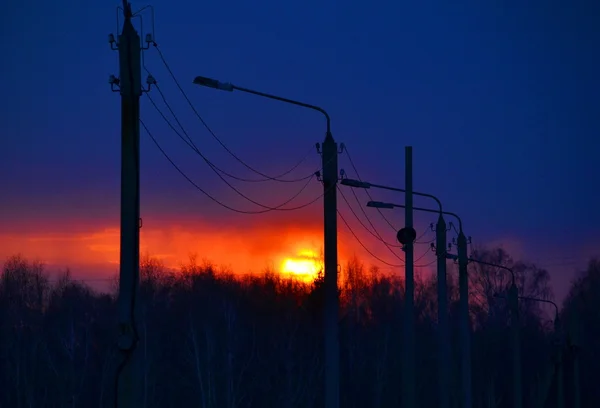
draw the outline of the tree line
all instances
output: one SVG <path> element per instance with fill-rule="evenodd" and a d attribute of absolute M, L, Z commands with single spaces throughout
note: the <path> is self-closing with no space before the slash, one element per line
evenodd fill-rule
<path fill-rule="evenodd" d="M 141 261 L 139 341 L 143 362 L 143 399 L 139 408 L 174 407 L 226 408 L 257 407 L 289 408 L 323 406 L 323 276 L 308 284 L 286 278 L 270 270 L 259 276 L 229 274 L 208 263 L 200 263 L 194 258 L 177 270 L 171 270 L 150 256 Z M 116 369 L 122 358 L 116 347 L 116 308 L 117 280 L 111 293 L 99 293 L 89 286 L 72 278 L 68 270 L 56 281 L 51 280 L 42 263 L 14 255 L 4 263 L 0 283 L 0 406 L 9 408 L 41 407 L 113 407 Z M 353 258 L 341 268 L 340 289 L 341 404 L 343 408 L 400 407 L 403 281 Z M 540 302 L 519 302 L 525 407 L 556 407 L 557 352 L 562 352 L 566 407 L 572 406 L 574 387 L 574 360 L 579 361 L 582 408 L 600 406 L 600 390 L 595 381 L 596 367 L 600 366 L 600 261 L 592 260 L 573 282 L 560 312 L 561 339 L 553 332 L 553 315 Z M 469 265 L 474 407 L 481 408 L 510 407 L 512 399 L 509 318 L 507 301 L 495 295 L 505 292 L 511 279 L 502 269 L 474 264 Z M 417 354 L 415 370 L 418 402 L 424 407 L 437 406 L 437 297 L 435 277 L 418 275 L 415 297 Z M 505 251 L 499 248 L 475 250 L 474 258 L 514 268 L 521 296 L 552 300 L 553 296 L 549 273 L 533 264 L 515 260 Z M 451 377 L 452 407 L 460 407 L 458 291 L 456 267 L 449 262 L 448 274 L 452 357 Z"/>

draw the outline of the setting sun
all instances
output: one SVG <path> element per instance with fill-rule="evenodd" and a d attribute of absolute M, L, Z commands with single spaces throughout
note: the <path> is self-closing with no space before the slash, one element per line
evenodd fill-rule
<path fill-rule="evenodd" d="M 285 258 L 281 265 L 281 272 L 285 275 L 292 276 L 303 281 L 313 281 L 316 277 L 321 267 L 319 260 L 315 253 L 312 251 L 302 251 L 295 257 Z"/>

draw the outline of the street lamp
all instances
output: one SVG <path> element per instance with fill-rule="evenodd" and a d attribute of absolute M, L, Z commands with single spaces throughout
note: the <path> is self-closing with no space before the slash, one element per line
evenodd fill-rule
<path fill-rule="evenodd" d="M 563 408 L 564 406 L 563 370 L 563 358 L 562 354 L 563 350 L 563 336 L 559 316 L 559 309 L 557 304 L 550 300 L 521 296 L 520 295 L 519 299 L 528 301 L 532 301 L 551 304 L 555 310 L 555 316 L 553 321 L 556 352 L 556 366 L 557 398 L 557 408 Z"/>
<path fill-rule="evenodd" d="M 472 402 L 471 358 L 471 346 L 469 316 L 468 291 L 468 271 L 467 238 L 463 231 L 463 224 L 461 218 L 456 214 L 451 212 L 443 211 L 443 214 L 454 217 L 458 221 L 459 229 L 459 233 L 457 241 L 457 245 L 459 269 L 459 305 L 461 321 L 461 352 L 462 362 L 461 367 L 463 408 L 472 408 Z M 368 201 L 367 207 L 383 209 L 403 208 L 406 206 L 397 204 L 377 201 Z M 440 211 L 431 209 L 418 207 L 413 207 L 413 210 L 425 212 L 437 213 Z"/>
<path fill-rule="evenodd" d="M 580 371 L 579 364 L 581 344 L 579 318 L 576 312 L 570 317 L 570 327 L 568 339 L 568 346 L 571 353 L 573 378 L 572 377 L 573 391 L 573 408 L 581 408 L 580 381 Z"/>
<path fill-rule="evenodd" d="M 505 266 L 470 258 L 468 261 L 497 268 L 507 271 L 511 274 L 511 285 L 508 292 L 508 297 L 511 313 L 512 351 L 513 349 L 513 391 L 514 395 L 513 408 L 522 408 L 522 382 L 521 352 L 518 301 L 518 289 L 516 285 L 516 278 L 513 269 Z"/>
<path fill-rule="evenodd" d="M 219 90 L 231 92 L 235 90 L 282 102 L 314 110 L 323 114 L 326 119 L 326 132 L 325 139 L 322 145 L 322 162 L 324 195 L 324 287 L 325 297 L 324 320 L 325 360 L 325 407 L 330 408 L 339 408 L 339 361 L 338 316 L 339 312 L 338 283 L 337 221 L 338 147 L 331 133 L 330 116 L 323 108 L 313 105 L 241 87 L 230 83 L 226 83 L 207 77 L 198 76 L 193 80 L 194 84 Z"/>
<path fill-rule="evenodd" d="M 440 353 L 439 368 L 440 408 L 448 408 L 450 403 L 449 391 L 449 377 L 448 372 L 450 364 L 450 351 L 448 313 L 446 258 L 446 223 L 443 216 L 444 212 L 441 201 L 434 195 L 412 191 L 409 192 L 414 195 L 431 198 L 437 203 L 439 216 L 436 226 L 436 242 L 438 299 L 438 324 L 439 328 L 438 339 L 439 355 Z M 344 178 L 340 183 L 345 186 L 368 189 L 374 188 L 404 193 L 408 190 L 358 180 Z M 406 240 L 406 233 L 413 235 L 411 231 L 401 230 L 398 233 L 398 239 L 403 245 Z M 405 330 L 410 331 L 410 339 L 414 338 L 414 324 L 406 324 Z M 412 321 L 414 314 L 414 304 L 410 309 L 406 308 L 407 317 L 410 314 L 410 321 L 405 318 L 405 322 Z M 412 262 L 405 262 L 405 268 L 412 270 Z M 414 349 L 406 350 L 408 355 L 414 354 Z M 411 375 L 406 368 L 403 376 Z M 415 370 L 411 360 L 411 369 Z M 412 240 L 409 246 L 412 250 Z M 411 213 L 413 208 L 411 203 Z M 411 346 L 415 343 L 411 341 Z"/>

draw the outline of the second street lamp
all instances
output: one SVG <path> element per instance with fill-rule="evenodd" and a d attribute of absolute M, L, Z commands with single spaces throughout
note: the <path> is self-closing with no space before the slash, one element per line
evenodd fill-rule
<path fill-rule="evenodd" d="M 554 327 L 556 365 L 555 374 L 556 372 L 557 398 L 557 408 L 564 408 L 564 394 L 563 371 L 563 357 L 564 337 L 559 317 L 559 309 L 557 304 L 550 300 L 521 296 L 518 298 L 526 301 L 531 301 L 551 304 L 555 310 L 555 314 L 553 323 Z"/>
<path fill-rule="evenodd" d="M 322 145 L 322 162 L 324 194 L 324 284 L 325 299 L 324 316 L 325 367 L 325 408 L 339 408 L 339 361 L 338 316 L 339 312 L 338 283 L 337 221 L 337 211 L 338 147 L 331 133 L 330 122 L 330 116 L 323 108 L 313 105 L 246 88 L 205 77 L 198 76 L 194 79 L 193 84 L 231 92 L 235 90 L 278 101 L 317 111 L 323 114 L 326 119 L 326 132 L 325 139 Z"/>
<path fill-rule="evenodd" d="M 513 269 L 505 266 L 469 258 L 469 261 L 480 264 L 498 268 L 506 271 L 511 274 L 511 285 L 508 292 L 508 300 L 511 311 L 511 325 L 512 339 L 513 361 L 513 373 L 512 377 L 513 383 L 513 408 L 522 408 L 522 378 L 521 355 L 520 330 L 518 300 L 518 289 L 516 285 L 516 278 Z"/>
<path fill-rule="evenodd" d="M 438 204 L 438 220 L 436 226 L 436 246 L 437 266 L 438 300 L 438 350 L 440 358 L 438 363 L 439 375 L 439 387 L 440 391 L 439 402 L 440 408 L 448 408 L 450 404 L 449 376 L 450 358 L 450 341 L 448 315 L 447 281 L 446 264 L 446 223 L 443 216 L 444 213 L 441 201 L 434 195 L 412 191 L 412 195 L 425 197 L 433 199 Z M 342 179 L 340 183 L 349 187 L 370 189 L 368 188 L 374 188 L 405 193 L 405 189 L 398 188 L 381 185 L 359 180 L 349 179 Z M 414 336 L 414 327 L 408 327 L 409 331 L 410 329 Z M 402 375 L 409 375 L 407 372 Z M 408 351 L 414 353 L 414 350 Z M 414 310 L 410 311 L 414 314 Z M 410 370 L 414 370 L 413 366 Z"/>
<path fill-rule="evenodd" d="M 472 408 L 471 346 L 470 331 L 469 304 L 468 301 L 468 270 L 467 238 L 464 233 L 462 219 L 456 214 L 451 212 L 443 211 L 443 214 L 454 217 L 458 221 L 459 227 L 459 232 L 457 240 L 457 244 L 459 269 L 459 294 L 460 292 L 459 304 L 461 324 L 461 371 L 462 393 L 462 408 Z M 404 205 L 374 201 L 369 201 L 366 207 L 385 209 L 404 208 Z M 413 207 L 413 210 L 425 212 L 437 213 L 440 211 L 426 208 Z"/>

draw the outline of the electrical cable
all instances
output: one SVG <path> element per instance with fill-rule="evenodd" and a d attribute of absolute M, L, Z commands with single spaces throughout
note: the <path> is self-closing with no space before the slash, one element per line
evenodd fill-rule
<path fill-rule="evenodd" d="M 362 180 L 358 171 L 349 153 L 348 152 L 347 146 L 346 145 L 345 150 L 346 154 L 353 169 L 359 180 L 359 181 L 363 181 Z M 376 208 L 379 213 L 389 226 L 395 231 L 398 229 L 394 227 L 394 226 L 387 218 L 379 208 Z M 368 190 L 366 189 L 365 191 L 369 199 L 369 200 L 373 200 Z"/>
<path fill-rule="evenodd" d="M 267 180 L 247 179 L 236 176 L 220 168 L 203 155 L 187 132 L 170 106 L 161 90 L 155 85 L 159 92 L 165 104 L 175 120 L 184 134 L 185 138 L 177 131 L 170 121 L 157 105 L 150 95 L 146 94 L 151 103 L 168 125 L 187 146 L 204 160 L 213 170 L 233 179 L 244 182 L 262 182 Z M 278 181 L 291 183 L 305 181 L 313 177 L 316 171 L 306 176 L 295 179 L 282 179 Z M 312 150 L 312 147 L 305 156 L 305 160 Z M 224 179 L 223 181 L 227 183 Z"/>
<path fill-rule="evenodd" d="M 430 243 L 435 241 L 435 235 L 431 240 L 427 241 L 421 241 L 421 239 L 431 230 L 427 228 L 426 228 L 420 236 L 416 238 L 415 243 L 416 244 L 430 244 Z"/>
<path fill-rule="evenodd" d="M 273 177 L 259 171 L 246 163 L 228 148 L 226 144 L 216 135 L 199 113 L 183 89 L 170 67 L 157 43 L 153 41 L 153 44 L 159 55 L 159 56 L 176 85 L 186 100 L 188 104 L 196 116 L 207 130 L 224 149 L 237 161 L 251 171 L 265 178 L 257 181 L 272 181 L 287 182 L 280 179 L 282 177 L 290 173 L 300 166 L 305 159 L 304 158 L 291 168 L 285 172 Z"/>
<path fill-rule="evenodd" d="M 304 179 L 306 182 L 303 188 L 290 198 L 284 202 L 274 207 L 267 206 L 247 196 L 226 180 L 221 173 L 224 170 L 221 170 L 215 165 L 195 146 L 179 120 L 168 104 L 167 106 L 176 121 L 188 139 L 192 144 L 190 145 L 174 126 L 171 122 L 156 105 L 150 96 L 148 96 L 159 113 L 168 125 L 177 135 L 181 139 L 205 161 L 216 175 L 231 189 L 243 198 L 252 203 L 260 207 L 271 210 L 278 210 L 292 201 L 300 195 L 308 185 L 314 175 L 314 173 L 309 177 Z"/>
<path fill-rule="evenodd" d="M 423 265 L 415 265 L 415 267 L 420 268 L 428 267 L 429 266 L 437 262 L 437 258 L 428 263 Z"/>
<path fill-rule="evenodd" d="M 398 265 L 387 262 L 377 256 L 366 247 L 358 237 L 356 234 L 352 229 L 346 220 L 338 209 L 337 212 L 343 222 L 346 226 L 347 228 L 354 237 L 358 243 L 362 246 L 364 250 L 374 258 L 380 262 L 386 265 L 394 268 L 404 266 L 402 265 Z"/>
<path fill-rule="evenodd" d="M 415 258 L 414 263 L 416 263 L 420 261 L 422 259 L 429 253 L 431 252 L 431 249 L 427 249 L 423 254 L 416 259 Z"/>
<path fill-rule="evenodd" d="M 339 216 L 345 225 L 352 235 L 365 251 L 374 258 L 380 262 L 386 265 L 391 267 L 396 268 L 404 266 L 405 265 L 392 264 L 380 258 L 374 254 L 366 246 L 358 237 L 344 217 L 338 209 L 337 212 Z M 421 268 L 429 266 L 437 261 L 437 258 L 429 263 L 422 265 L 414 265 L 414 267 Z M 423 257 L 419 258 L 420 259 Z"/>
<path fill-rule="evenodd" d="M 143 121 L 140 118 L 140 123 L 154 143 L 163 155 L 176 170 L 193 186 L 208 198 L 217 204 L 233 212 L 244 214 L 263 214 L 275 210 L 274 208 L 254 211 L 239 210 L 224 203 L 215 198 L 199 186 L 177 166 L 160 145 L 156 139 L 149 130 Z M 314 199 L 302 205 L 289 208 L 277 208 L 278 211 L 291 211 L 304 208 L 314 203 L 324 196 L 326 192 L 324 192 Z M 312 177 L 303 187 L 304 190 L 308 184 L 312 179 Z"/>
<path fill-rule="evenodd" d="M 404 264 L 404 260 L 391 248 L 395 247 L 397 248 L 402 246 L 399 245 L 393 245 L 386 242 L 377 231 L 371 223 L 372 228 L 374 229 L 375 233 L 368 228 L 361 220 L 356 213 L 346 198 L 342 190 L 338 186 L 338 190 L 350 211 L 363 228 L 368 232 L 374 237 L 384 244 L 389 251 L 398 259 Z"/>
<path fill-rule="evenodd" d="M 272 181 L 268 179 L 248 179 L 239 177 L 225 171 L 206 159 L 202 154 L 185 129 L 174 112 L 161 89 L 160 89 L 156 83 L 155 86 L 161 97 L 165 105 L 177 123 L 187 139 L 183 138 L 174 128 L 164 114 L 157 105 L 149 94 L 146 94 L 152 104 L 157 111 L 182 140 L 195 152 L 199 155 L 212 167 L 217 171 L 230 178 L 244 182 L 259 182 Z M 288 183 L 292 183 L 306 180 L 314 175 L 314 171 L 312 173 L 306 176 L 294 179 L 280 179 L 277 181 Z M 305 161 L 311 153 L 313 149 L 312 146 L 303 157 L 299 164 Z"/>
<path fill-rule="evenodd" d="M 427 241 L 418 241 L 420 240 L 415 241 L 415 244 L 430 244 L 436 240 L 436 239 L 434 236 L 431 240 Z M 422 236 L 424 235 L 426 234 L 422 234 Z"/>
<path fill-rule="evenodd" d="M 372 231 L 368 228 L 359 220 L 361 224 L 369 233 L 389 247 L 402 248 L 402 245 L 398 244 L 394 244 L 388 243 L 384 240 L 375 227 L 370 218 L 364 209 L 360 202 L 356 193 L 352 187 L 351 191 L 362 213 L 373 230 Z M 350 207 L 349 203 L 346 199 L 341 189 L 338 189 L 344 200 L 348 205 Z M 355 213 L 356 218 L 358 218 Z"/>
<path fill-rule="evenodd" d="M 402 248 L 402 245 L 399 245 L 388 243 L 384 240 L 375 227 L 373 223 L 361 204 L 359 199 L 356 193 L 354 188 L 350 188 L 351 191 L 361 211 L 367 220 L 373 231 L 369 229 L 359 220 L 362 226 L 372 235 L 388 246 L 393 247 Z M 428 231 L 426 228 L 421 235 L 415 240 L 415 244 L 429 243 L 432 241 L 426 242 L 418 242 Z M 354 169 L 357 176 L 360 181 L 360 176 L 356 171 L 356 167 L 352 163 L 350 156 L 349 155 L 349 159 Z M 350 206 L 343 193 L 341 189 L 339 190 L 347 204 Z M 388 225 L 395 229 L 392 224 L 388 221 Z M 346 152 L 347 154 L 347 147 L 348 146 L 344 145 Z M 369 194 L 369 199 L 372 199 L 370 195 Z M 377 210 L 381 210 L 378 207 Z M 375 233 L 374 235 L 373 230 Z"/>

